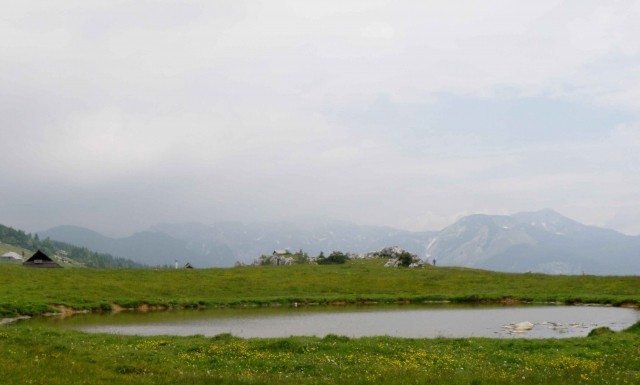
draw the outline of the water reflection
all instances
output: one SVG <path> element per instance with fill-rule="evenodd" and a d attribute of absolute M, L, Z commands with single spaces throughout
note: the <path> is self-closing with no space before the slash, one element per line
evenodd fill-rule
<path fill-rule="evenodd" d="M 297 336 L 325 336 L 329 334 L 343 335 L 351 337 L 378 336 L 388 336 L 414 338 L 453 337 L 544 338 L 556 338 L 586 336 L 592 329 L 603 326 L 619 331 L 640 320 L 640 312 L 632 309 L 594 306 L 481 306 L 475 307 L 447 305 L 403 305 L 399 306 L 359 306 L 329 307 L 320 306 L 297 308 L 241 308 L 140 313 L 125 313 L 101 315 L 79 315 L 63 320 L 49 319 L 36 321 L 89 332 L 143 335 L 191 335 L 198 334 L 209 336 L 225 333 L 248 338 L 258 337 L 263 338 Z"/>

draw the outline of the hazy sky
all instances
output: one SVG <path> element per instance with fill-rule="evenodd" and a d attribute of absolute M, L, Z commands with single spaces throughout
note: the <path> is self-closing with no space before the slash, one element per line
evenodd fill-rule
<path fill-rule="evenodd" d="M 629 234 L 640 233 L 640 1 L 362 1 L 56 0 L 4 1 L 0 15 L 0 181 L 0 223 L 34 232 L 65 223 L 86 226 L 110 235 L 126 235 L 159 222 L 270 221 L 329 218 L 415 230 L 436 230 L 470 213 L 506 214 L 550 208 L 584 223 L 610 227 Z"/>

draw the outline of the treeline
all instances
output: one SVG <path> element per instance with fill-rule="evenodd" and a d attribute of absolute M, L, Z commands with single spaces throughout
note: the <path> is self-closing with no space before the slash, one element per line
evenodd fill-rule
<path fill-rule="evenodd" d="M 88 267 L 95 268 L 117 269 L 130 268 L 146 268 L 147 266 L 125 258 L 115 257 L 109 254 L 95 252 L 83 247 L 79 247 L 62 242 L 50 240 L 48 237 L 44 240 L 39 239 L 38 234 L 32 235 L 21 230 L 17 230 L 7 226 L 0 225 L 0 242 L 24 248 L 33 251 L 40 250 L 48 255 L 54 255 L 64 251 L 67 257 Z"/>
<path fill-rule="evenodd" d="M 333 251 L 327 258 L 322 251 L 315 261 L 319 264 L 343 264 L 350 259 L 349 255 L 339 251 Z"/>
<path fill-rule="evenodd" d="M 278 254 L 274 253 L 273 255 L 262 255 L 253 262 L 252 265 L 282 265 L 305 264 L 343 264 L 350 259 L 350 255 L 339 251 L 333 251 L 327 258 L 322 251 L 317 257 L 311 257 L 301 249 L 298 252 L 292 253 L 287 250 L 286 252 Z M 236 266 L 243 266 L 239 262 Z"/>

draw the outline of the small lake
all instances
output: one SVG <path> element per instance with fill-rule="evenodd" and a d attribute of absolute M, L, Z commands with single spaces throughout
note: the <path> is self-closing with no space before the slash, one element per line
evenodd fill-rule
<path fill-rule="evenodd" d="M 429 304 L 419 305 L 326 306 L 249 308 L 235 308 L 150 312 L 146 313 L 126 312 L 115 314 L 82 314 L 64 319 L 56 317 L 34 319 L 28 322 L 40 323 L 89 332 L 137 335 L 177 335 L 184 336 L 198 334 L 208 336 L 226 333 L 245 338 L 266 338 L 296 336 L 314 336 L 323 337 L 330 334 L 352 337 L 387 336 L 411 338 L 460 337 L 523 338 L 560 338 L 585 336 L 595 327 L 608 327 L 618 332 L 640 320 L 640 311 L 627 308 L 596 306 L 469 306 Z M 524 324 L 528 330 L 518 330 L 513 324 Z"/>

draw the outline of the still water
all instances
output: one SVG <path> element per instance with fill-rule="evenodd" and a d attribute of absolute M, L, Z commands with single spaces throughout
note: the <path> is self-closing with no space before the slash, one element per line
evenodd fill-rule
<path fill-rule="evenodd" d="M 382 336 L 417 338 L 454 337 L 535 338 L 560 338 L 586 336 L 593 328 L 605 326 L 618 332 L 640 320 L 640 312 L 634 309 L 596 306 L 494 306 L 408 305 L 388 306 L 377 305 L 373 306 L 333 306 L 265 308 L 237 308 L 140 313 L 98 314 L 76 315 L 67 319 L 51 318 L 30 321 L 90 332 L 138 335 L 199 335 L 211 336 L 223 333 L 229 333 L 235 336 L 249 338 L 258 337 L 263 338 L 297 336 L 316 336 L 321 337 L 331 334 L 353 337 Z M 524 325 L 524 330 L 515 330 L 514 324 Z"/>

